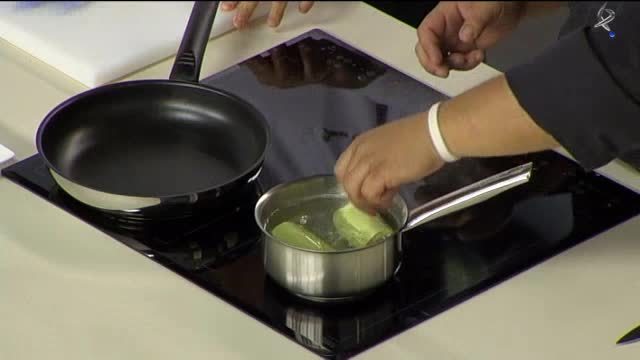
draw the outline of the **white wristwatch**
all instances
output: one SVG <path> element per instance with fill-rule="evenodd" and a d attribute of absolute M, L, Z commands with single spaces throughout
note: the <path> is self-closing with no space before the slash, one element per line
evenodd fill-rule
<path fill-rule="evenodd" d="M 459 159 L 450 152 L 447 147 L 442 136 L 439 126 L 438 115 L 438 111 L 440 103 L 439 101 L 431 106 L 428 113 L 428 130 L 432 141 L 437 152 L 443 161 L 448 162 L 453 162 Z"/>

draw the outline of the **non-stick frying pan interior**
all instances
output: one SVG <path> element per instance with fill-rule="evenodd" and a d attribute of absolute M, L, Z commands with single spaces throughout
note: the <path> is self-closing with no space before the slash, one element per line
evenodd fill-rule
<path fill-rule="evenodd" d="M 56 172 L 77 184 L 108 193 L 132 196 L 159 197 L 201 192 L 227 184 L 255 169 L 262 161 L 268 140 L 268 131 L 261 115 L 250 105 L 232 95 L 198 85 L 168 81 L 140 81 L 99 88 L 69 102 L 50 114 L 41 127 L 41 152 Z"/>

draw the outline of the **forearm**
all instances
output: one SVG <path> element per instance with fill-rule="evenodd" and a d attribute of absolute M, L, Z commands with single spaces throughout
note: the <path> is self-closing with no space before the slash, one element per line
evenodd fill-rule
<path fill-rule="evenodd" d="M 504 76 L 500 75 L 456 97 L 441 104 L 439 112 L 439 122 L 442 134 L 447 146 L 452 153 L 459 157 L 485 157 L 514 155 L 551 149 L 559 146 L 558 142 L 538 126 L 522 108 L 512 93 Z"/>

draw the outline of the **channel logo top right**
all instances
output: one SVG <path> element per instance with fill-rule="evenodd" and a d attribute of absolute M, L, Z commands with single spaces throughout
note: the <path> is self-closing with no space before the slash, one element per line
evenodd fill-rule
<path fill-rule="evenodd" d="M 615 13 L 613 10 L 606 8 L 608 2 L 605 2 L 599 9 L 597 13 L 597 22 L 594 26 L 594 28 L 602 28 L 606 30 L 609 34 L 609 38 L 615 38 L 616 34 L 609 25 L 615 18 Z"/>

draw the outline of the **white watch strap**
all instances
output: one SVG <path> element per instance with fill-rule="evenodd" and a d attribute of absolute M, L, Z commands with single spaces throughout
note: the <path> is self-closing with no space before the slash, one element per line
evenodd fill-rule
<path fill-rule="evenodd" d="M 428 128 L 430 135 L 432 141 L 437 152 L 444 162 L 453 162 L 459 159 L 452 154 L 451 154 L 446 145 L 440 131 L 438 119 L 438 112 L 440 101 L 432 105 L 428 113 Z"/>

